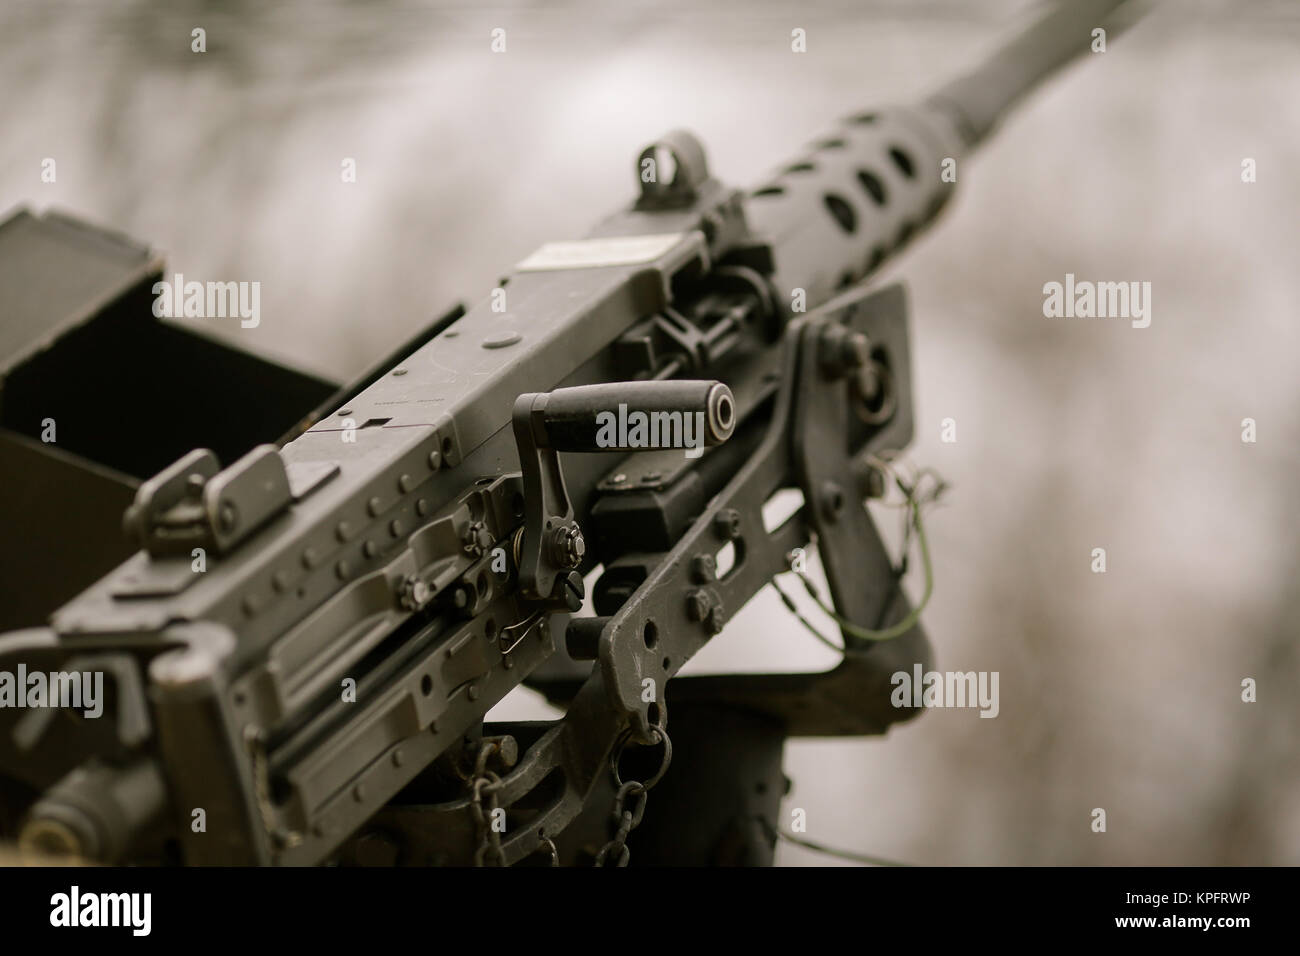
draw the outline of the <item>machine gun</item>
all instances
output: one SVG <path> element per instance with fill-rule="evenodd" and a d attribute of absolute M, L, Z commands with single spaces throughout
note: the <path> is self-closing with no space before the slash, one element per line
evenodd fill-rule
<path fill-rule="evenodd" d="M 0 709 L 0 772 L 22 845 L 101 860 L 198 864 L 483 863 L 771 862 L 786 737 L 878 734 L 917 711 L 890 704 L 891 674 L 929 663 L 931 651 L 863 501 L 882 492 L 881 454 L 907 446 L 913 431 L 906 295 L 898 284 L 876 290 L 864 281 L 939 214 L 955 185 L 940 172 L 975 148 L 1015 99 L 1079 51 L 1118 0 L 1064 3 L 982 67 L 918 104 L 852 115 L 752 192 L 731 190 L 711 176 L 700 142 L 679 130 L 648 146 L 637 159 L 640 198 L 578 241 L 549 243 L 525 260 L 478 306 L 439 321 L 342 401 L 309 416 L 278 445 L 262 444 L 223 469 L 212 451 L 195 450 L 140 486 L 124 522 L 141 551 L 54 613 L 48 625 L 0 638 L 0 672 L 108 675 L 107 710 L 98 721 L 66 709 Z M 844 635 L 843 661 L 827 673 L 674 677 L 743 605 L 815 543 Z M 565 715 L 555 722 L 483 723 L 486 713 L 520 683 L 542 691 Z M 764 513 L 776 494 L 799 490 L 803 505 L 778 523 Z M 593 613 L 580 614 L 589 580 Z"/>

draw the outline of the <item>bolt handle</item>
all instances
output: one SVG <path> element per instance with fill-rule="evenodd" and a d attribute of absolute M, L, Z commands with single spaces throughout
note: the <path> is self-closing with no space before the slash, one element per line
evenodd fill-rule
<path fill-rule="evenodd" d="M 724 383 L 706 380 L 652 380 L 577 386 L 523 396 L 536 447 L 566 452 L 625 452 L 673 447 L 696 448 L 718 445 L 727 440 L 734 431 L 737 416 L 734 395 Z"/>

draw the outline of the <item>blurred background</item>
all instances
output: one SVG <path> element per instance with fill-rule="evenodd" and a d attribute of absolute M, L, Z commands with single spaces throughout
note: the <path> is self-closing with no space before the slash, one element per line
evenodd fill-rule
<path fill-rule="evenodd" d="M 910 457 L 940 470 L 954 487 L 928 523 L 937 588 L 924 617 L 941 669 L 1000 672 L 1001 714 L 991 721 L 974 710 L 935 710 L 877 740 L 791 741 L 787 809 L 805 809 L 809 838 L 862 852 L 924 864 L 1300 864 L 1300 491 L 1300 332 L 1296 314 L 1300 245 L 1300 5 L 1284 0 L 1167 1 L 1101 54 L 1088 55 L 1023 105 L 963 171 L 957 198 L 935 229 L 879 277 L 911 288 L 918 433 Z M 509 267 L 545 241 L 573 238 L 635 196 L 634 159 L 645 142 L 678 125 L 700 135 L 719 179 L 750 187 L 844 113 L 918 97 L 975 62 L 1032 20 L 1040 5 L 1022 0 L 535 2 L 262 2 L 7 0 L 0 8 L 0 209 L 53 206 L 152 243 L 190 277 L 261 281 L 261 325 L 191 319 L 235 345 L 340 379 L 358 373 L 458 301 L 478 301 Z M 691 666 L 690 671 L 822 669 L 835 662 L 769 595 L 760 595 Z M 1151 281 L 1153 322 L 1044 319 L 1042 285 L 1069 272 L 1083 279 Z M 542 716 L 548 708 L 525 691 L 499 707 L 499 716 Z M 787 866 L 841 862 L 783 842 L 776 859 Z M 807 31 L 807 54 L 790 53 L 793 28 Z M 193 28 L 206 29 L 207 53 L 190 52 Z M 1257 420 L 1258 443 L 1240 441 L 1245 417 Z M 957 442 L 940 442 L 942 419 L 956 420 Z M 1258 681 L 1258 702 L 1240 700 L 1245 677 Z M 490 52 L 492 29 L 506 30 L 506 53 Z M 1107 573 L 1091 572 L 1095 547 L 1107 549 Z M 1257 161 L 1257 183 L 1240 181 L 1244 158 Z M 1107 833 L 1090 830 L 1095 807 L 1107 810 Z M 57 182 L 40 181 L 44 158 L 57 160 Z M 356 183 L 341 182 L 343 159 L 356 159 Z M 883 515 L 888 540 L 898 542 L 897 515 Z"/>

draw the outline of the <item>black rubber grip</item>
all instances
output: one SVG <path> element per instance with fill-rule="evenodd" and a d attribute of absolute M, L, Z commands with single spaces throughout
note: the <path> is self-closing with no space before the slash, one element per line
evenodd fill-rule
<path fill-rule="evenodd" d="M 539 446 L 570 452 L 636 451 L 663 448 L 693 449 L 716 445 L 729 438 L 736 424 L 736 405 L 730 389 L 720 382 L 701 380 L 668 380 L 613 383 L 559 389 L 534 395 L 531 407 L 534 438 Z"/>

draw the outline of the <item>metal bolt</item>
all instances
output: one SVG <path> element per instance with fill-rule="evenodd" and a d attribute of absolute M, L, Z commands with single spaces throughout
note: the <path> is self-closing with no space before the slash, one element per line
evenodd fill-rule
<path fill-rule="evenodd" d="M 854 382 L 859 397 L 865 402 L 872 402 L 878 399 L 882 384 L 881 376 L 875 363 L 869 363 L 858 369 L 855 375 Z"/>
<path fill-rule="evenodd" d="M 690 567 L 691 579 L 698 584 L 706 584 L 716 580 L 716 560 L 714 556 L 709 554 L 700 554 L 692 557 Z"/>
<path fill-rule="evenodd" d="M 408 575 L 403 579 L 399 592 L 399 602 L 404 609 L 410 611 L 416 611 L 423 607 L 432 598 L 432 593 L 427 583 L 413 575 Z"/>
<path fill-rule="evenodd" d="M 710 610 L 706 620 L 706 628 L 711 635 L 715 635 L 721 632 L 725 624 L 725 614 L 722 605 L 718 604 Z"/>
<path fill-rule="evenodd" d="M 553 529 L 550 536 L 550 556 L 555 563 L 564 568 L 573 568 L 578 566 L 585 555 L 585 540 L 579 527 L 575 524 L 569 524 Z"/>
<path fill-rule="evenodd" d="M 838 324 L 831 324 L 824 328 L 819 339 L 818 348 L 818 360 L 823 373 L 832 378 L 838 378 L 855 369 L 861 368 L 870 361 L 870 343 L 866 335 Z"/>
<path fill-rule="evenodd" d="M 702 590 L 697 590 L 687 595 L 687 616 L 692 621 L 703 621 L 710 610 L 710 602 L 708 594 Z"/>
<path fill-rule="evenodd" d="M 492 543 L 492 536 L 482 521 L 473 521 L 467 526 L 462 538 L 465 552 L 476 558 L 481 556 Z"/>
<path fill-rule="evenodd" d="M 514 767 L 518 760 L 519 750 L 517 741 L 510 735 L 499 737 L 497 755 L 502 765 L 508 769 Z"/>
<path fill-rule="evenodd" d="M 718 513 L 714 520 L 714 529 L 718 536 L 726 540 L 732 540 L 740 536 L 740 513 L 734 509 L 724 509 Z"/>

